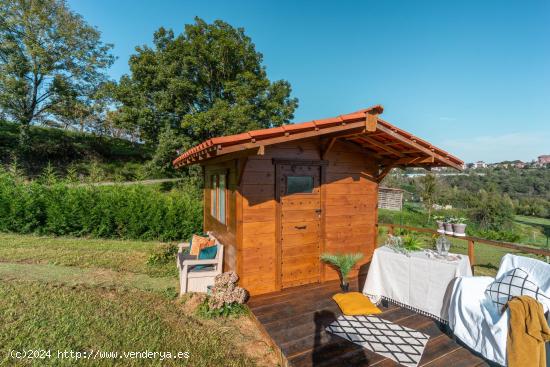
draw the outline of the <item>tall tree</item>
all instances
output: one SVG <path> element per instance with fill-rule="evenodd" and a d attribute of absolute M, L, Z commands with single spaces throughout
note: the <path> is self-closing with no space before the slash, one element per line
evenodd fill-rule
<path fill-rule="evenodd" d="M 60 116 L 67 117 L 68 109 L 73 105 L 84 106 L 86 99 L 105 78 L 103 70 L 111 65 L 114 59 L 110 52 L 112 45 L 103 43 L 100 38 L 100 32 L 85 22 L 81 16 L 71 11 L 63 0 L 1 0 L 0 5 L 0 108 L 15 121 L 21 124 L 21 140 L 23 144 L 28 136 L 28 128 L 32 123 L 45 118 Z"/>
<path fill-rule="evenodd" d="M 425 207 L 428 211 L 428 221 L 430 220 L 431 216 L 437 193 L 437 179 L 435 175 L 431 174 L 427 174 L 418 179 L 418 192 L 422 200 Z"/>
<path fill-rule="evenodd" d="M 143 140 L 156 145 L 162 132 L 166 135 L 179 134 L 183 144 L 188 146 L 218 135 L 237 133 L 251 129 L 278 126 L 289 122 L 297 105 L 297 100 L 290 97 L 291 88 L 289 83 L 281 80 L 272 82 L 268 79 L 265 68 L 262 64 L 262 57 L 242 28 L 235 28 L 219 19 L 210 25 L 198 17 L 194 24 L 186 25 L 184 33 L 175 36 L 173 31 L 160 28 L 154 35 L 154 47 L 143 46 L 136 48 L 137 53 L 131 57 L 129 62 L 131 74 L 121 78 L 118 89 L 118 98 L 121 104 L 117 118 L 135 124 Z"/>

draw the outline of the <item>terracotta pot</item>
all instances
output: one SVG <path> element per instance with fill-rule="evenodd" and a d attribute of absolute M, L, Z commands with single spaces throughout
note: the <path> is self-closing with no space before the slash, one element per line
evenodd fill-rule
<path fill-rule="evenodd" d="M 454 235 L 457 236 L 463 237 L 466 236 L 465 232 L 466 224 L 458 223 L 454 224 L 453 223 L 453 227 Z"/>
<path fill-rule="evenodd" d="M 436 222 L 438 226 L 437 232 L 442 234 L 446 232 L 445 231 L 444 222 L 442 221 L 436 221 Z"/>
<path fill-rule="evenodd" d="M 454 234 L 453 229 L 453 224 L 451 223 L 444 223 L 445 230 L 445 234 L 449 235 L 453 235 Z"/>

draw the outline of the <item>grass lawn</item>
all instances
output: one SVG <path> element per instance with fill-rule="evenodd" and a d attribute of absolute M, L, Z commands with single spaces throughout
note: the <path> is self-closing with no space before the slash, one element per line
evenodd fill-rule
<path fill-rule="evenodd" d="M 71 366 L 75 365 L 92 366 L 235 366 L 274 365 L 274 355 L 248 316 L 226 320 L 205 320 L 196 316 L 184 298 L 176 298 L 177 279 L 173 270 L 175 263 L 151 266 L 146 263 L 151 252 L 166 245 L 150 242 L 122 241 L 43 237 L 11 234 L 0 234 L 0 361 L 0 366 Z M 160 356 L 151 359 L 129 358 L 121 353 L 145 351 L 179 353 L 189 352 L 188 357 L 161 360 Z M 88 352 L 117 352 L 119 356 L 100 359 L 83 359 L 59 358 L 58 351 Z M 51 350 L 51 357 L 43 359 L 14 359 L 9 356 L 10 350 Z"/>

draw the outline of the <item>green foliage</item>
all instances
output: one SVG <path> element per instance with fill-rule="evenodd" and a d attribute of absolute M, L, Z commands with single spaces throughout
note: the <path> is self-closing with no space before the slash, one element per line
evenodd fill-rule
<path fill-rule="evenodd" d="M 338 268 L 342 276 L 342 281 L 347 281 L 348 277 L 351 270 L 355 265 L 364 255 L 360 253 L 344 254 L 337 254 L 323 253 L 320 257 L 322 261 L 332 265 Z"/>
<path fill-rule="evenodd" d="M 417 181 L 418 185 L 417 189 L 419 194 L 422 199 L 423 203 L 426 208 L 428 212 L 428 220 L 431 216 L 432 207 L 435 201 L 437 193 L 438 186 L 438 182 L 436 176 L 432 174 L 426 174 Z"/>
<path fill-rule="evenodd" d="M 161 177 L 172 176 L 177 173 L 172 164 L 172 162 L 175 157 L 175 152 L 183 146 L 184 146 L 184 139 L 173 129 L 167 126 L 161 131 L 159 138 L 157 148 L 151 160 L 147 164 L 147 169 L 150 174 Z"/>
<path fill-rule="evenodd" d="M 174 262 L 176 255 L 178 251 L 178 247 L 175 243 L 171 243 L 155 248 L 152 252 L 147 261 L 147 264 L 152 266 L 157 265 L 163 265 L 172 262 Z"/>
<path fill-rule="evenodd" d="M 508 230 L 502 230 L 498 231 L 488 229 L 490 230 L 481 230 L 477 232 L 477 236 L 488 239 L 500 241 L 511 242 L 517 242 L 521 240 L 521 235 L 515 230 L 510 229 Z"/>
<path fill-rule="evenodd" d="M 109 52 L 112 46 L 101 41 L 99 31 L 85 22 L 82 17 L 71 11 L 63 0 L 46 0 L 38 1 L 16 0 L 8 0 L 0 2 L 0 89 L 0 106 L 4 112 L 21 125 L 21 143 L 26 143 L 28 127 L 32 122 L 52 116 L 78 119 L 79 115 L 86 114 L 87 102 L 93 92 L 105 78 L 103 70 L 113 64 L 114 58 Z"/>
<path fill-rule="evenodd" d="M 88 185 L 71 186 L 63 182 L 50 182 L 43 183 L 38 180 L 29 183 L 19 182 L 10 173 L 0 172 L 0 231 L 9 231 L 23 233 L 38 233 L 62 235 L 127 238 L 132 239 L 149 239 L 170 240 L 188 238 L 202 228 L 202 204 L 198 188 L 186 182 L 165 194 L 154 187 L 139 185 L 92 186 Z M 54 179 L 49 175 L 47 180 Z"/>
<path fill-rule="evenodd" d="M 208 297 L 198 306 L 196 311 L 197 315 L 205 319 L 212 319 L 221 317 L 228 318 L 237 318 L 244 315 L 248 315 L 248 308 L 244 304 L 240 304 L 236 302 L 229 304 L 224 304 L 219 308 L 214 309 L 209 307 Z"/>
<path fill-rule="evenodd" d="M 513 204 L 508 195 L 501 195 L 492 190 L 487 191 L 481 190 L 477 196 L 476 204 L 473 209 L 471 215 L 472 220 L 476 222 L 480 229 L 484 230 L 495 231 L 509 230 L 512 229 L 514 220 L 514 209 Z"/>
<path fill-rule="evenodd" d="M 162 28 L 155 32 L 152 47 L 146 46 L 136 47 L 137 53 L 131 56 L 129 62 L 131 74 L 121 79 L 115 91 L 115 96 L 121 106 L 113 117 L 120 125 L 131 126 L 139 132 L 142 140 L 159 148 L 153 164 L 156 168 L 165 169 L 174 156 L 175 142 L 186 148 L 212 137 L 238 133 L 254 129 L 278 126 L 289 122 L 297 105 L 297 100 L 290 97 L 291 89 L 290 84 L 283 80 L 271 82 L 262 63 L 262 57 L 242 28 L 235 28 L 219 19 L 210 24 L 199 18 L 195 18 L 195 23 L 186 25 L 183 33 L 176 36 L 173 31 Z M 171 142 L 165 138 L 174 134 L 181 137 Z"/>
<path fill-rule="evenodd" d="M 417 251 L 422 250 L 423 246 L 423 241 L 414 235 L 412 234 L 408 234 L 410 235 L 405 235 L 402 242 L 403 248 L 407 250 L 408 251 Z"/>
<path fill-rule="evenodd" d="M 30 143 L 25 156 L 16 159 L 18 147 L 18 138 L 19 130 L 17 125 L 13 123 L 0 121 L 0 164 L 6 165 L 14 162 L 30 176 L 34 176 L 41 172 L 49 163 L 61 174 L 70 168 L 74 170 L 75 178 L 81 175 L 89 176 L 93 165 L 95 165 L 103 170 L 106 177 L 113 177 L 118 172 L 126 179 L 130 180 L 134 178 L 135 172 L 145 161 L 151 157 L 151 149 L 143 144 L 134 143 L 124 139 L 113 138 L 86 133 L 82 133 L 53 128 L 29 127 L 29 139 Z"/>

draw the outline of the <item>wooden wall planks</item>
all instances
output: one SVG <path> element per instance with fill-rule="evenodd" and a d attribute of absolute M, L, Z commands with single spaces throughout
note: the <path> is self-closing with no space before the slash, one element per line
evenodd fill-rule
<path fill-rule="evenodd" d="M 300 200 L 300 208 L 322 208 L 323 215 L 320 226 L 321 243 L 315 231 L 297 230 L 292 223 L 316 221 L 313 212 L 293 210 L 292 203 L 280 209 L 276 200 L 275 167 L 273 159 L 320 161 L 322 145 L 318 138 L 266 147 L 263 155 L 230 158 L 214 163 L 205 162 L 204 171 L 205 178 L 204 201 L 204 230 L 213 232 L 225 246 L 224 271 L 233 270 L 239 274 L 241 285 L 254 295 L 280 290 L 282 266 L 287 275 L 297 271 L 299 262 L 315 264 L 316 249 L 320 242 L 322 252 L 361 252 L 366 255 L 360 265 L 369 262 L 375 247 L 376 232 L 378 184 L 369 178 L 377 173 L 378 167 L 376 161 L 348 143 L 336 142 L 324 158 L 329 164 L 322 167 L 322 178 L 325 182 L 321 189 L 321 197 Z M 227 173 L 227 224 L 222 224 L 210 215 L 210 176 L 217 173 Z M 320 281 L 338 279 L 338 273 L 326 265 L 320 265 Z M 279 250 L 277 241 L 278 225 L 285 238 L 285 248 Z M 319 277 L 311 266 L 311 278 L 303 277 L 297 283 L 310 280 L 315 283 Z M 360 266 L 353 270 L 352 276 L 357 276 Z M 284 216 L 284 225 L 278 217 L 278 213 Z M 287 280 L 285 285 L 292 285 L 292 280 Z"/>
<path fill-rule="evenodd" d="M 241 285 L 248 289 L 253 295 L 279 290 L 277 281 L 279 257 L 276 240 L 277 204 L 275 200 L 275 167 L 272 159 L 320 160 L 320 142 L 315 139 L 266 147 L 264 156 L 249 156 L 241 181 L 242 204 L 242 241 L 237 250 L 241 263 L 240 268 Z M 324 237 L 327 252 L 361 252 L 366 255 L 360 265 L 369 261 L 375 247 L 376 235 L 377 201 L 377 183 L 368 178 L 376 173 L 377 167 L 374 161 L 363 153 L 349 149 L 349 144 L 336 142 L 325 158 L 330 163 L 326 166 L 324 194 L 321 205 L 327 220 Z M 304 252 L 303 261 L 312 261 L 307 255 L 314 251 L 307 246 L 315 242 L 315 233 L 293 233 L 293 226 L 283 227 L 286 243 Z M 331 268 L 324 265 L 321 273 L 325 280 L 336 279 L 339 275 Z M 284 208 L 284 215 L 290 220 L 295 213 Z M 318 200 L 311 200 L 311 207 L 320 205 Z M 292 273 L 294 264 L 289 263 L 287 270 Z M 357 275 L 359 267 L 353 271 L 353 276 Z M 291 262 L 299 261 L 299 256 Z M 294 218 L 298 221 L 305 218 Z"/>

